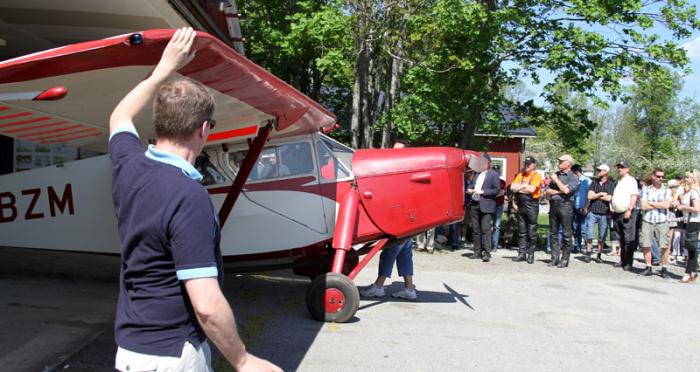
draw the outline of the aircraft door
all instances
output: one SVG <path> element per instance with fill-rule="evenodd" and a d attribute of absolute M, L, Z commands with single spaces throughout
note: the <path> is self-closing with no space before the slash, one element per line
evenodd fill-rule
<path fill-rule="evenodd" d="M 260 253 L 306 246 L 325 240 L 328 230 L 324 214 L 320 187 L 314 152 L 310 141 L 304 139 L 270 146 L 265 148 L 253 169 L 224 229 L 224 237 L 230 234 L 237 254 Z M 228 162 L 235 173 L 246 155 L 246 150 L 228 152 Z"/>

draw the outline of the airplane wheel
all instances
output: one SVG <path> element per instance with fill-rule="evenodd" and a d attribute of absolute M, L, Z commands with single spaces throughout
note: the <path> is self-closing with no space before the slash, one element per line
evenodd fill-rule
<path fill-rule="evenodd" d="M 320 321 L 342 323 L 346 322 L 354 316 L 359 306 L 359 292 L 352 280 L 343 274 L 335 273 L 325 273 L 312 281 L 307 290 L 306 297 L 306 306 L 313 318 Z"/>

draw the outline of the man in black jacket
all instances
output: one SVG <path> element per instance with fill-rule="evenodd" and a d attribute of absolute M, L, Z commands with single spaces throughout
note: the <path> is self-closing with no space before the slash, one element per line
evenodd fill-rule
<path fill-rule="evenodd" d="M 474 249 L 474 253 L 471 258 L 480 258 L 485 262 L 490 261 L 491 256 L 492 234 L 492 218 L 496 208 L 496 203 L 495 198 L 501 190 L 499 176 L 491 167 L 491 157 L 487 154 L 482 155 L 487 161 L 487 169 L 476 177 L 474 188 L 467 189 L 467 193 L 473 198 L 470 204 L 470 215 L 473 234 Z"/>
<path fill-rule="evenodd" d="M 552 245 L 552 258 L 548 266 L 556 266 L 562 268 L 567 267 L 569 263 L 569 259 L 572 248 L 572 239 L 573 203 L 579 182 L 578 178 L 571 169 L 574 161 L 571 155 L 564 155 L 558 158 L 559 162 L 559 171 L 550 175 L 551 183 L 546 191 L 546 195 L 550 202 L 550 212 L 549 216 L 550 228 L 550 233 Z M 560 225 L 562 232 L 562 241 L 558 241 L 558 236 Z"/>

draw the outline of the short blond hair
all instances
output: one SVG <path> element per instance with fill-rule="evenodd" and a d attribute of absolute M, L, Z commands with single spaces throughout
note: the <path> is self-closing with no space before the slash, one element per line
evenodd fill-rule
<path fill-rule="evenodd" d="M 188 78 L 183 78 L 168 82 L 159 87 L 153 106 L 153 118 L 156 134 L 158 138 L 171 140 L 180 143 L 188 141 L 205 121 L 212 118 L 215 107 L 214 97 L 202 83 Z"/>

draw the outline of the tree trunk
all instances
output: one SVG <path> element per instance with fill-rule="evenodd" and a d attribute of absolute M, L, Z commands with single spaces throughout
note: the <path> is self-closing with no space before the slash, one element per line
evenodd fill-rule
<path fill-rule="evenodd" d="M 365 50 L 368 51 L 366 55 L 367 59 L 364 83 L 365 81 L 364 91 L 362 97 L 362 125 L 364 132 L 363 148 L 373 148 L 373 127 L 371 121 L 373 89 L 373 78 L 374 62 L 369 51 L 369 45 L 365 45 Z"/>
<path fill-rule="evenodd" d="M 352 110 L 351 127 L 352 147 L 356 149 L 360 148 L 362 144 L 362 116 L 363 110 L 362 105 L 365 81 L 365 67 L 366 63 L 365 52 L 365 24 L 363 14 L 358 14 L 358 21 L 356 47 L 355 79 L 353 87 Z"/>
<path fill-rule="evenodd" d="M 392 110 L 397 101 L 400 87 L 400 82 L 403 66 L 403 62 L 400 58 L 403 57 L 403 41 L 402 39 L 398 41 L 396 55 L 398 58 L 392 58 L 390 65 L 388 91 L 385 98 L 385 110 L 390 115 L 383 130 L 382 143 L 382 148 L 389 148 L 392 144 L 392 140 L 391 136 L 393 128 Z"/>

